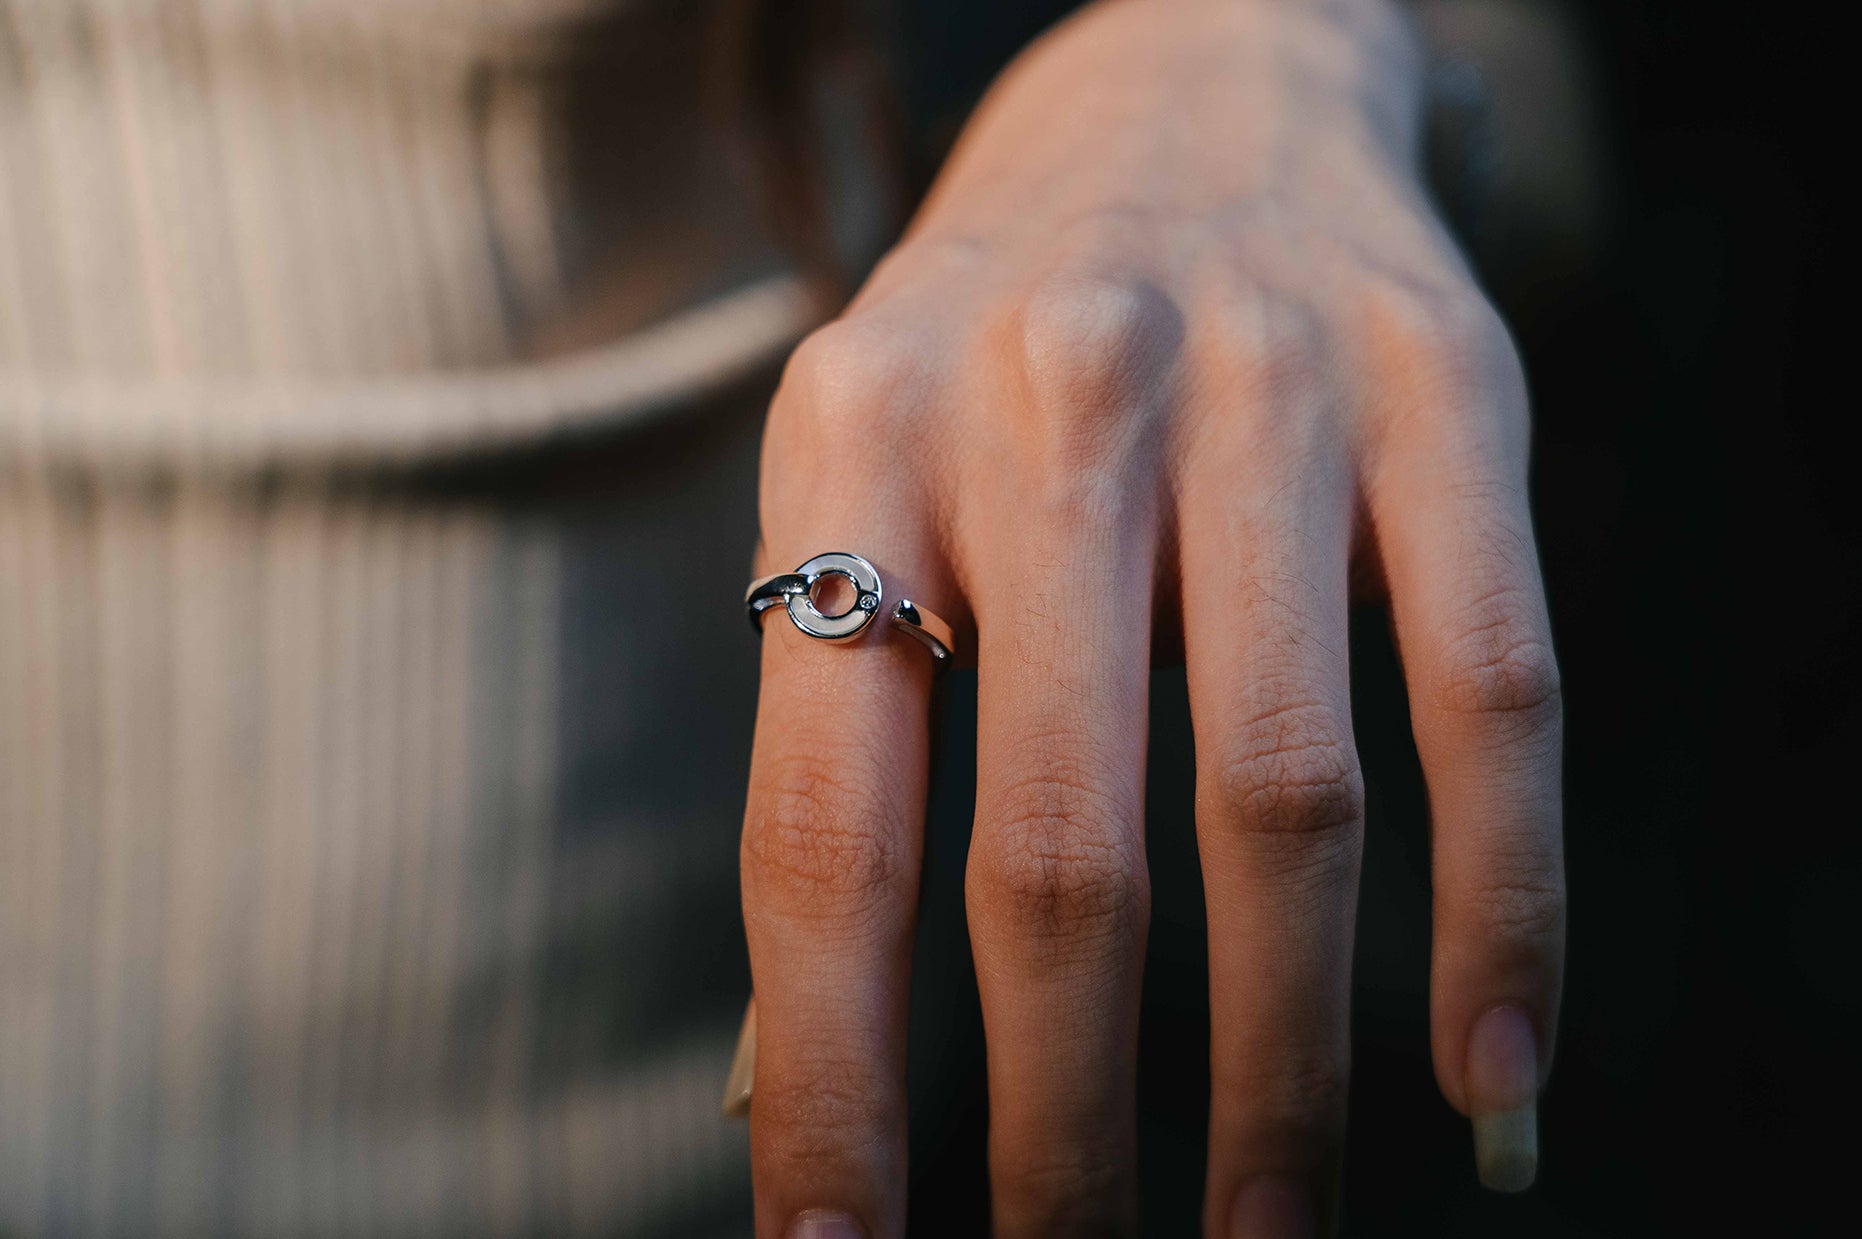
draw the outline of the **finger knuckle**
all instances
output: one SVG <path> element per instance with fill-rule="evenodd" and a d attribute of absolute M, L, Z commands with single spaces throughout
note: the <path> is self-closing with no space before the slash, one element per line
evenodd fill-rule
<path fill-rule="evenodd" d="M 922 387 L 928 368 L 919 348 L 908 335 L 879 320 L 844 318 L 823 326 L 808 336 L 792 353 L 782 380 L 783 405 L 796 411 L 819 436 L 857 444 L 868 439 L 876 418 L 905 403 Z"/>
<path fill-rule="evenodd" d="M 1001 796 L 992 815 L 988 844 L 976 855 L 977 890 L 987 908 L 1007 917 L 1015 931 L 1037 939 L 1128 938 L 1139 932 L 1148 915 L 1148 883 L 1143 864 L 1127 840 L 1130 817 L 1105 794 L 1070 772 L 1050 770 L 1017 783 Z"/>
<path fill-rule="evenodd" d="M 1361 293 L 1373 352 L 1386 387 L 1447 411 L 1485 403 L 1477 397 L 1522 385 L 1517 352 L 1507 327 L 1492 303 L 1471 285 L 1460 279 L 1408 277 L 1380 274 L 1371 278 Z"/>
<path fill-rule="evenodd" d="M 814 1053 L 786 1065 L 780 1072 L 762 1072 L 757 1079 L 755 1101 L 759 1121 L 777 1134 L 785 1158 L 814 1165 L 845 1152 L 849 1146 L 869 1139 L 872 1132 L 888 1123 L 887 1090 L 866 1064 L 843 1057 Z"/>
<path fill-rule="evenodd" d="M 1562 948 L 1567 916 L 1565 888 L 1556 868 L 1522 867 L 1516 871 L 1479 884 L 1466 901 L 1466 911 L 1473 923 L 1472 927 L 1489 949 L 1537 960 L 1554 959 Z"/>
<path fill-rule="evenodd" d="M 1549 640 L 1539 632 L 1537 624 L 1523 617 L 1524 604 L 1514 599 L 1498 597 L 1477 610 L 1490 611 L 1447 647 L 1445 665 L 1435 696 L 1437 706 L 1449 714 L 1485 720 L 1510 719 L 1527 726 L 1548 727 L 1558 724 L 1562 710 L 1562 680 Z"/>
<path fill-rule="evenodd" d="M 1255 835 L 1287 836 L 1296 840 L 1325 841 L 1356 830 L 1362 823 L 1365 811 L 1364 783 L 1360 764 L 1345 720 L 1329 705 L 1285 703 L 1276 705 L 1243 725 L 1217 775 L 1218 810 L 1237 830 Z"/>
<path fill-rule="evenodd" d="M 1231 1061 L 1218 1069 L 1216 1083 L 1225 1095 L 1242 1103 L 1250 1123 L 1276 1134 L 1283 1145 L 1294 1150 L 1305 1145 L 1323 1145 L 1334 1136 L 1347 1107 L 1350 1070 L 1348 1050 L 1309 1044 L 1249 1055 L 1245 1061 Z"/>
<path fill-rule="evenodd" d="M 1071 274 L 1045 279 L 1020 296 L 1010 317 L 1019 371 L 1030 398 L 1030 410 L 1045 426 L 1088 440 L 1125 419 L 1146 376 L 1165 359 L 1176 331 L 1177 313 L 1169 297 L 1153 283 L 1136 277 Z"/>
<path fill-rule="evenodd" d="M 1110 1134 L 1071 1133 L 1068 1139 L 1022 1140 L 999 1150 L 992 1159 L 992 1183 L 1012 1202 L 1019 1220 L 1037 1223 L 1038 1233 L 1085 1233 L 1097 1223 L 1101 1224 L 1126 1187 L 1123 1152 Z"/>
<path fill-rule="evenodd" d="M 840 767 L 814 756 L 798 755 L 779 760 L 760 782 L 744 835 L 744 869 L 758 896 L 805 915 L 859 914 L 900 896 L 906 869 L 897 830 L 880 807 L 883 799 Z"/>
<path fill-rule="evenodd" d="M 1205 298 L 1197 305 L 1198 339 L 1197 359 L 1222 389 L 1236 391 L 1248 398 L 1252 407 L 1271 410 L 1289 407 L 1325 370 L 1331 332 L 1326 315 L 1309 301 L 1258 286 Z"/>

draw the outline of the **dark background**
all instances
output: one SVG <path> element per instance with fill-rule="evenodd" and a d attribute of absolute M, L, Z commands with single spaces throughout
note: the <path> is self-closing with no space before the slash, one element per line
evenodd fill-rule
<path fill-rule="evenodd" d="M 1515 327 L 1534 389 L 1536 511 L 1567 696 L 1567 804 L 1571 937 L 1556 1069 L 1542 1103 L 1541 1179 L 1525 1197 L 1489 1195 L 1475 1184 L 1469 1127 L 1436 1093 L 1427 1044 L 1428 877 L 1422 788 L 1395 662 L 1379 616 L 1356 617 L 1353 677 L 1370 802 L 1356 972 L 1352 1113 L 1346 1161 L 1344 1230 L 1363 1235 L 1645 1235 L 1750 1226 L 1770 1235 L 1836 1231 L 1833 1207 L 1848 1195 L 1858 992 L 1851 960 L 1860 875 L 1851 761 L 1859 737 L 1852 614 L 1837 598 L 1857 566 L 1845 522 L 1849 460 L 1828 429 L 1856 415 L 1845 373 L 1856 317 L 1838 288 L 1835 178 L 1855 148 L 1835 127 L 1848 113 L 1853 53 L 1793 9 L 1595 0 L 1561 6 L 1587 62 L 1603 208 L 1591 234 L 1535 263 L 1529 234 L 1490 258 L 1482 275 Z M 980 1028 L 961 915 L 963 853 L 973 766 L 974 680 L 950 682 L 925 884 L 913 1036 L 915 1234 L 980 1234 L 987 1214 Z M 1200 881 L 1188 843 L 1191 754 L 1180 673 L 1158 675 L 1150 793 L 1154 904 L 1141 1069 L 1143 1176 L 1148 1233 L 1195 1234 L 1202 1186 L 1207 1037 Z M 976 92 L 1015 49 L 1069 5 L 965 3 L 914 7 L 898 44 L 926 165 Z"/>

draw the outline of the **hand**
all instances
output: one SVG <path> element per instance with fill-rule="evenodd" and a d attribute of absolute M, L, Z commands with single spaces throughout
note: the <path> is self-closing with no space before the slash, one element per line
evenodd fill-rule
<path fill-rule="evenodd" d="M 1329 1222 L 1346 1093 L 1350 960 L 1364 804 L 1349 711 L 1345 628 L 1352 589 L 1389 598 L 1434 817 L 1433 1049 L 1447 1101 L 1474 1118 L 1483 1179 L 1523 1187 L 1534 1169 L 1533 1105 L 1551 1056 L 1563 948 L 1559 689 L 1526 500 L 1527 403 L 1516 353 L 1418 186 L 1418 56 L 1402 25 L 1374 0 L 1120 0 L 1093 8 L 1025 53 L 980 109 L 920 217 L 842 318 L 803 343 L 768 418 L 762 486 L 763 571 L 786 570 L 823 550 L 854 550 L 953 623 L 979 668 L 979 782 L 966 895 L 988 1044 L 992 1203 L 1000 1236 L 1135 1231 L 1134 1042 L 1149 899 L 1142 834 L 1148 674 L 1156 647 L 1183 649 L 1197 739 L 1197 821 L 1210 931 L 1213 1090 L 1205 1221 L 1209 1235 L 1306 1233 Z M 930 658 L 912 641 L 818 642 L 771 618 L 741 861 L 759 1027 L 752 1132 L 759 1235 L 901 1234 L 906 1155 L 905 1020 L 925 789 Z"/>

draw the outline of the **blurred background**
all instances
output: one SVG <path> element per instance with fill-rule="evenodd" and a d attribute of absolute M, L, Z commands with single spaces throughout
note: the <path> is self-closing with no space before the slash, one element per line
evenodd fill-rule
<path fill-rule="evenodd" d="M 1069 6 L 1052 0 L 791 6 L 578 0 L 0 1 L 0 1235 L 748 1234 L 747 1135 L 716 1112 L 748 981 L 734 870 L 758 659 L 736 609 L 754 535 L 757 427 L 783 353 L 883 249 L 990 77 Z M 1859 1004 L 1849 920 L 1862 874 L 1847 778 L 1858 736 L 1847 462 L 1828 430 L 1854 401 L 1837 370 L 1852 319 L 1836 267 L 1841 43 L 1801 15 L 1672 0 L 1433 0 L 1413 7 L 1440 57 L 1431 161 L 1443 200 L 1522 345 L 1536 405 L 1535 501 L 1568 702 L 1569 978 L 1535 1189 L 1504 1199 L 1476 1187 L 1467 1125 L 1435 1093 L 1426 1040 L 1428 893 L 1422 787 L 1382 618 L 1356 617 L 1352 673 L 1371 804 L 1358 948 L 1345 1232 L 1368 1235 L 1649 1235 L 1746 1225 L 1789 1234 L 1837 1231 Z M 974 676 L 945 684 L 913 1006 L 913 1233 L 984 1233 L 982 1045 L 960 895 L 973 762 Z M 1180 671 L 1157 673 L 1150 801 L 1155 894 L 1140 1076 L 1147 1232 L 1193 1234 L 1200 1207 L 1207 1043 L 1200 882 L 1188 844 L 1191 753 Z"/>

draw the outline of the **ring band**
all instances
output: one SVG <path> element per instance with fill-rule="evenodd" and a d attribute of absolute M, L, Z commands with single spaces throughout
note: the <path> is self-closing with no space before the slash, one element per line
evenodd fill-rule
<path fill-rule="evenodd" d="M 836 552 L 815 556 L 791 572 L 771 575 L 753 581 L 746 591 L 745 603 L 751 626 L 761 632 L 763 613 L 782 605 L 796 628 L 809 636 L 830 641 L 852 638 L 867 629 L 882 612 L 884 592 L 881 576 L 869 561 L 855 554 Z M 884 614 L 891 623 L 926 647 L 939 667 L 949 666 L 953 656 L 954 638 L 949 625 L 927 609 L 907 599 L 901 599 Z M 856 590 L 855 600 L 847 610 L 833 615 L 820 612 L 811 594 L 823 576 L 841 576 Z"/>

